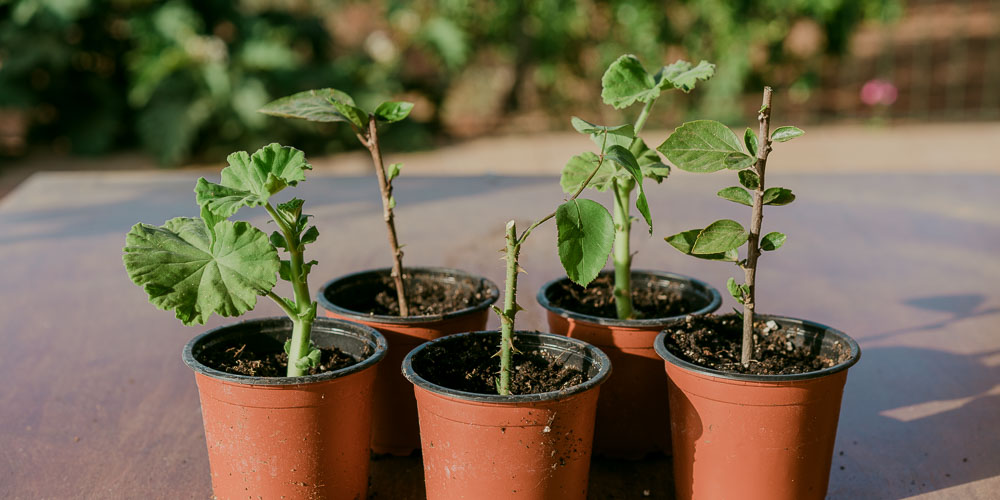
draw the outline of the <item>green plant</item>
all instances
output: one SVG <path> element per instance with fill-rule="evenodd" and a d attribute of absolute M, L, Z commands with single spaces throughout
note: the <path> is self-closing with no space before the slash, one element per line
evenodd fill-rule
<path fill-rule="evenodd" d="M 784 142 L 802 135 L 803 131 L 793 126 L 782 126 L 770 132 L 772 88 L 764 87 L 763 102 L 758 114 L 759 136 L 748 127 L 745 131 L 742 143 L 733 131 L 719 122 L 705 120 L 689 122 L 676 129 L 657 149 L 678 168 L 693 172 L 713 172 L 725 169 L 737 171 L 740 185 L 722 189 L 716 194 L 721 198 L 752 207 L 750 231 L 745 230 L 737 221 L 727 219 L 719 220 L 702 229 L 689 230 L 665 238 L 668 243 L 683 253 L 704 259 L 734 262 L 744 271 L 745 282 L 739 285 L 734 278 L 728 278 L 727 287 L 732 296 L 743 305 L 743 327 L 741 363 L 745 368 L 749 363 L 753 349 L 753 325 L 755 306 L 757 263 L 762 251 L 773 251 L 781 247 L 786 240 L 786 235 L 779 232 L 772 232 L 760 237 L 764 205 L 787 205 L 796 199 L 791 191 L 782 187 L 765 188 L 765 171 L 767 161 L 773 142 Z M 746 258 L 739 260 L 738 248 L 747 244 Z M 753 196 L 746 189 L 753 190 Z"/>
<path fill-rule="evenodd" d="M 318 304 L 312 301 L 306 277 L 317 261 L 304 261 L 304 247 L 318 238 L 318 229 L 308 225 L 309 215 L 302 214 L 303 200 L 295 198 L 273 207 L 269 199 L 285 188 L 305 180 L 305 171 L 311 169 L 302 152 L 294 148 L 271 144 L 250 155 L 242 151 L 229 155 L 227 167 L 221 171 L 221 185 L 199 178 L 195 190 L 201 216 L 196 218 L 180 217 L 171 219 L 159 227 L 141 223 L 134 225 L 126 237 L 123 260 L 131 280 L 145 290 L 151 303 L 162 310 L 174 310 L 176 317 L 186 325 L 203 324 L 214 313 L 226 317 L 239 316 L 255 307 L 258 296 L 267 296 L 281 308 L 293 323 L 292 338 L 284 345 L 288 357 L 287 376 L 300 376 L 319 363 L 321 353 L 309 339 Z M 227 220 L 241 208 L 263 205 L 279 229 L 269 236 L 247 222 Z M 276 276 L 291 283 L 294 299 L 288 299 L 275 294 Z M 279 258 L 279 248 L 288 253 L 288 260 Z"/>
<path fill-rule="evenodd" d="M 602 78 L 602 100 L 617 109 L 623 109 L 642 102 L 642 108 L 634 123 L 610 127 L 598 126 L 575 117 L 572 122 L 575 130 L 619 148 L 609 150 L 610 158 L 614 160 L 601 168 L 588 186 L 600 191 L 611 190 L 613 195 L 614 251 L 614 300 L 619 320 L 634 318 L 631 293 L 631 267 L 630 234 L 632 219 L 630 209 L 632 192 L 638 188 L 635 206 L 652 232 L 652 220 L 643 186 L 643 179 L 647 178 L 659 183 L 669 175 L 669 167 L 662 163 L 657 153 L 648 147 L 639 136 L 648 119 L 653 106 L 664 91 L 678 89 L 687 92 L 691 91 L 699 80 L 708 80 L 714 73 L 714 65 L 702 60 L 697 66 L 682 60 L 663 67 L 654 74 L 648 74 L 637 58 L 631 55 L 623 55 L 608 67 Z M 589 171 L 597 164 L 598 157 L 590 152 L 573 157 L 563 169 L 560 181 L 563 190 L 568 193 L 581 189 Z M 567 273 L 571 280 L 584 287 L 584 282 L 575 273 Z M 566 266 L 566 261 L 561 252 L 560 257 Z"/>
<path fill-rule="evenodd" d="M 369 151 L 379 185 L 383 208 L 383 217 L 386 224 L 393 260 L 391 275 L 395 285 L 400 316 L 409 316 L 409 311 L 402 278 L 402 251 L 397 239 L 393 212 L 396 202 L 392 194 L 392 182 L 400 174 L 402 163 L 391 164 L 387 170 L 384 164 L 378 138 L 378 122 L 391 123 L 406 119 L 414 105 L 408 102 L 383 102 L 370 113 L 357 107 L 352 97 L 341 91 L 327 88 L 302 92 L 270 102 L 259 111 L 269 115 L 287 118 L 296 118 L 320 122 L 345 122 L 350 125 L 360 143 Z"/>
<path fill-rule="evenodd" d="M 611 214 L 600 204 L 591 200 L 578 198 L 591 181 L 598 176 L 607 159 L 617 162 L 627 162 L 628 150 L 620 144 L 612 144 L 614 128 L 594 126 L 595 130 L 593 134 L 595 142 L 600 148 L 599 154 L 585 153 L 592 162 L 588 162 L 589 171 L 584 174 L 572 196 L 558 206 L 556 210 L 531 224 L 518 236 L 514 219 L 507 222 L 505 232 L 505 246 L 502 250 L 506 266 L 504 300 L 503 309 L 492 306 L 501 321 L 500 370 L 497 382 L 497 392 L 501 395 L 509 395 L 510 367 L 516 314 L 523 309 L 517 302 L 516 296 L 518 272 L 523 271 L 518 262 L 521 246 L 534 229 L 552 218 L 556 218 L 558 254 L 563 267 L 573 281 L 586 285 L 595 279 L 606 262 L 611 251 L 614 232 L 614 225 Z M 574 126 L 583 120 L 573 117 Z M 639 175 L 637 169 L 630 165 L 626 167 L 636 171 L 635 175 Z"/>

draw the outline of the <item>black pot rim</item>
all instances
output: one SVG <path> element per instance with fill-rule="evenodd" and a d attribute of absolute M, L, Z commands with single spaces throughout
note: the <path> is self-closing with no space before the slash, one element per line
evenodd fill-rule
<path fill-rule="evenodd" d="M 766 314 L 756 314 L 755 318 L 770 320 L 804 327 L 810 329 L 824 331 L 828 334 L 832 334 L 839 340 L 845 343 L 850 347 L 851 355 L 849 359 L 831 367 L 820 370 L 796 374 L 764 375 L 733 373 L 725 372 L 701 366 L 682 359 L 672 353 L 666 348 L 665 341 L 667 334 L 665 330 L 659 333 L 654 342 L 654 347 L 657 354 L 667 362 L 679 367 L 699 374 L 721 379 L 750 382 L 779 382 L 800 381 L 816 379 L 831 375 L 848 369 L 859 361 L 861 353 L 858 343 L 844 332 L 822 324 L 797 318 Z"/>
<path fill-rule="evenodd" d="M 536 297 L 537 302 L 544 308 L 561 316 L 576 321 L 585 322 L 612 327 L 654 327 L 663 325 L 690 315 L 702 315 L 712 313 L 722 305 L 722 298 L 718 290 L 702 281 L 688 276 L 664 271 L 646 270 L 632 270 L 630 275 L 649 275 L 674 281 L 687 282 L 707 290 L 711 297 L 709 303 L 703 308 L 680 315 L 657 318 L 648 318 L 625 320 L 614 318 L 607 318 L 579 313 L 556 306 L 550 302 L 546 295 L 546 291 L 560 282 L 569 281 L 569 278 L 564 276 L 551 280 L 541 287 Z M 613 271 L 605 270 L 601 274 L 609 274 Z"/>
<path fill-rule="evenodd" d="M 497 301 L 499 297 L 499 290 L 497 285 L 487 278 L 456 269 L 441 267 L 406 267 L 403 272 L 413 274 L 423 273 L 432 274 L 446 274 L 452 276 L 479 280 L 487 286 L 488 293 L 484 300 L 476 305 L 441 314 L 431 315 L 419 315 L 403 317 L 398 316 L 367 314 L 339 306 L 330 301 L 325 295 L 328 288 L 339 282 L 368 274 L 390 273 L 392 268 L 381 268 L 365 270 L 352 273 L 335 278 L 324 283 L 317 294 L 317 301 L 322 308 L 356 321 L 401 325 L 409 325 L 440 321 L 466 315 L 484 310 Z"/>
<path fill-rule="evenodd" d="M 313 324 L 314 331 L 317 326 L 329 329 L 329 333 L 369 339 L 375 343 L 374 353 L 358 363 L 333 371 L 297 377 L 264 377 L 233 374 L 214 369 L 203 364 L 194 357 L 193 350 L 194 346 L 211 336 L 222 333 L 231 328 L 279 320 L 286 321 L 290 330 L 292 323 L 289 318 L 282 316 L 248 319 L 214 328 L 195 337 L 186 344 L 182 352 L 182 360 L 195 372 L 215 379 L 244 385 L 265 386 L 284 386 L 316 383 L 338 378 L 359 372 L 379 362 L 385 355 L 388 347 L 386 339 L 375 329 L 367 326 L 339 319 L 316 317 Z"/>
<path fill-rule="evenodd" d="M 423 350 L 436 343 L 466 336 L 501 333 L 497 330 L 489 330 L 450 335 L 422 344 L 408 353 L 402 364 L 402 373 L 414 385 L 435 393 L 470 402 L 505 404 L 511 404 L 557 400 L 589 390 L 605 382 L 610 375 L 612 369 L 610 360 L 604 352 L 597 347 L 583 341 L 565 336 L 542 332 L 522 331 L 515 331 L 515 336 L 533 336 L 543 340 L 547 339 L 556 340 L 563 344 L 570 344 L 580 347 L 599 363 L 601 367 L 597 374 L 583 383 L 563 390 L 532 394 L 503 396 L 495 394 L 483 394 L 457 390 L 442 386 L 429 381 L 417 374 L 412 366 L 413 358 Z"/>

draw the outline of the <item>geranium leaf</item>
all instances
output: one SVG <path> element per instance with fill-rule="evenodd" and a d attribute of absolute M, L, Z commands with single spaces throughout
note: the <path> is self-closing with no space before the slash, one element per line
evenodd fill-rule
<path fill-rule="evenodd" d="M 690 62 L 682 60 L 678 60 L 672 64 L 664 67 L 659 70 L 654 78 L 658 87 L 663 90 L 669 83 L 674 88 L 687 92 L 693 90 L 699 80 L 706 80 L 714 76 L 715 65 L 703 60 L 696 66 L 692 67 Z"/>
<path fill-rule="evenodd" d="M 201 177 L 195 188 L 197 204 L 207 208 L 217 216 L 228 217 L 244 206 L 257 206 L 266 204 L 270 197 L 290 185 L 294 186 L 300 181 L 305 180 L 305 170 L 310 170 L 311 166 L 306 162 L 302 152 L 294 148 L 281 146 L 275 143 L 260 149 L 251 156 L 244 152 L 233 153 L 227 158 L 229 166 L 222 170 L 221 184 L 214 184 Z"/>
<path fill-rule="evenodd" d="M 170 219 L 162 226 L 158 227 L 145 224 L 136 224 L 127 235 L 123 259 L 127 272 L 134 283 L 144 288 L 152 304 L 163 310 L 174 310 L 177 318 L 187 325 L 202 324 L 214 313 L 228 317 L 240 315 L 254 308 L 258 295 L 264 295 L 274 287 L 280 263 L 276 250 L 271 245 L 266 234 L 245 222 L 218 221 L 215 226 L 216 238 L 212 243 L 208 228 L 201 218 L 181 218 Z"/>
<path fill-rule="evenodd" d="M 654 78 L 646 72 L 639 60 L 633 55 L 626 54 L 621 56 L 611 64 L 602 77 L 602 98 L 605 103 L 617 109 L 623 109 L 638 101 L 645 103 L 657 98 L 661 91 Z"/>

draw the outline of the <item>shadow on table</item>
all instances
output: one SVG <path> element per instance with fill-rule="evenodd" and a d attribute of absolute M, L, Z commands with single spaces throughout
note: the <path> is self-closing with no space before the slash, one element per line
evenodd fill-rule
<path fill-rule="evenodd" d="M 838 484 L 836 498 L 854 498 L 858 495 L 872 495 L 873 491 L 848 491 L 853 488 L 880 487 L 881 498 L 897 498 L 944 489 L 1000 475 L 1000 435 L 996 431 L 997 417 L 1000 413 L 1000 350 L 968 354 L 956 354 L 942 350 L 897 346 L 864 348 L 861 362 L 851 371 L 843 408 L 852 408 L 848 417 L 842 412 L 840 433 L 864 436 L 864 442 L 838 443 L 830 485 Z M 946 329 L 957 321 L 999 313 L 1000 308 L 982 308 L 987 298 L 979 294 L 955 294 L 908 299 L 903 303 L 918 308 L 949 313 L 951 317 L 938 322 L 878 334 L 865 340 L 922 331 L 942 330 L 940 344 L 945 350 L 953 337 L 960 346 L 962 340 Z M 893 464 L 895 477 L 890 477 L 885 464 Z M 844 472 L 840 468 L 843 464 L 856 469 Z"/>
<path fill-rule="evenodd" d="M 157 225 L 172 217 L 199 215 L 192 190 L 197 176 L 193 173 L 190 178 L 173 176 L 168 177 L 130 178 L 109 184 L 117 193 L 128 189 L 128 197 L 114 201 L 103 201 L 97 184 L 75 191 L 72 184 L 60 179 L 42 179 L 25 187 L 28 191 L 15 192 L 13 196 L 46 197 L 54 200 L 48 209 L 24 211 L 11 210 L 0 212 L 0 244 L 70 237 L 90 236 L 107 233 L 122 233 L 122 239 L 131 226 L 140 221 Z M 554 192 L 558 194 L 558 182 L 550 177 L 507 177 L 489 176 L 436 178 L 428 177 L 404 178 L 396 180 L 395 193 L 401 212 L 423 204 L 457 198 L 474 197 L 497 191 L 549 184 L 555 186 Z M 294 195 L 307 200 L 307 206 L 353 205 L 343 216 L 374 214 L 381 218 L 381 204 L 374 178 L 344 177 L 317 177 L 288 192 L 283 192 L 276 198 L 284 200 Z M 264 215 L 263 209 L 257 208 L 240 214 L 236 219 L 244 220 L 255 215 Z M 455 206 L 472 205 L 475 201 L 463 201 Z M 559 200 L 557 196 L 553 201 L 553 208 Z"/>

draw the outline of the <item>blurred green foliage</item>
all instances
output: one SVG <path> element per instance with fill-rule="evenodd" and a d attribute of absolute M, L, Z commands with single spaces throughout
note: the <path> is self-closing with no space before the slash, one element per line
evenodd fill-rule
<path fill-rule="evenodd" d="M 277 140 L 324 152 L 346 149 L 355 142 L 344 131 L 306 123 L 271 119 L 255 111 L 271 99 L 308 88 L 335 87 L 351 93 L 363 107 L 391 98 L 415 100 L 414 118 L 387 131 L 388 147 L 421 147 L 475 119 L 496 126 L 508 114 L 540 109 L 562 125 L 567 108 L 597 109 L 600 76 L 609 63 L 623 53 L 634 53 L 652 65 L 680 58 L 714 61 L 719 71 L 696 100 L 697 112 L 721 119 L 741 115 L 740 98 L 748 86 L 755 91 L 764 80 L 779 86 L 813 86 L 816 59 L 845 51 L 850 34 L 863 20 L 891 18 L 899 12 L 898 0 L 684 0 L 680 1 L 624 0 L 597 1 L 391 0 L 356 2 L 313 0 L 0 0 L 0 109 L 24 109 L 31 125 L 28 139 L 35 143 L 55 141 L 81 153 L 98 153 L 138 144 L 166 165 Z"/>

